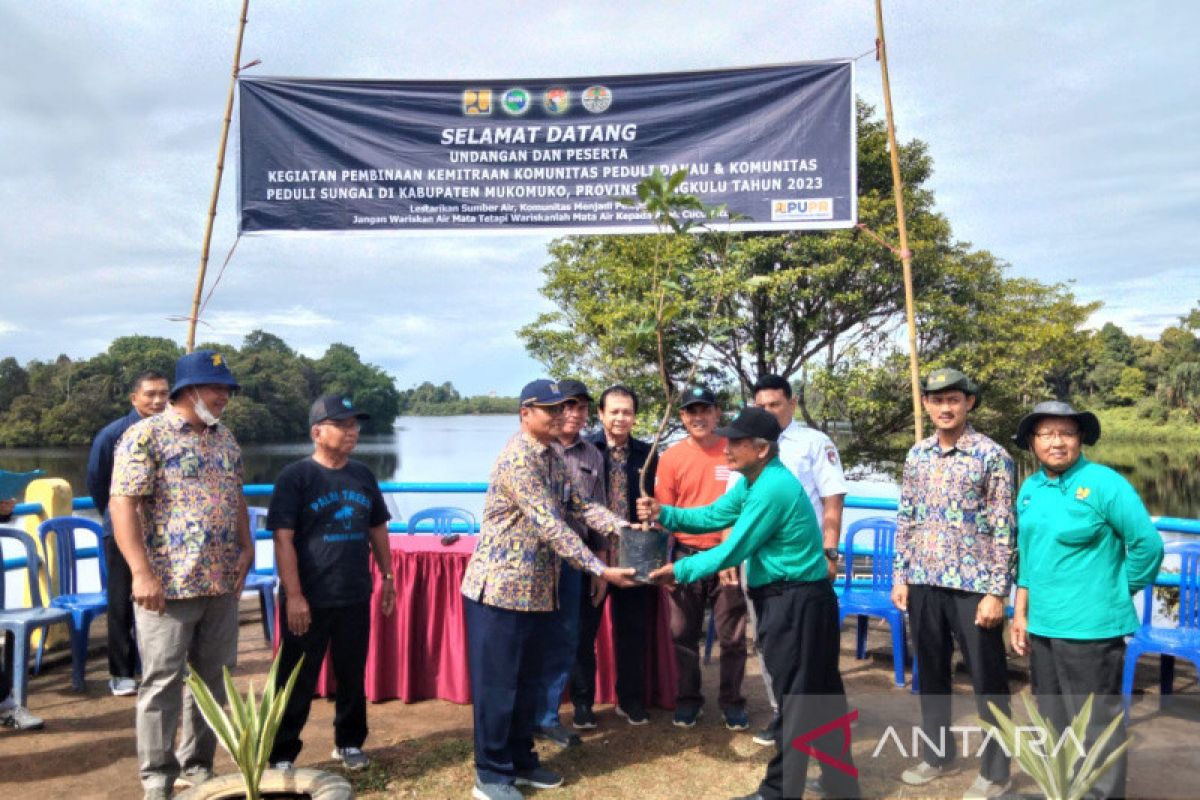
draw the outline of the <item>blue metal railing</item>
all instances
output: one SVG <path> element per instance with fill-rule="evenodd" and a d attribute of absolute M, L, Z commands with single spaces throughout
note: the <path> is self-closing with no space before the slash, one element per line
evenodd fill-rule
<path fill-rule="evenodd" d="M 487 492 L 487 482 L 380 482 L 382 492 L 398 494 L 481 494 Z M 1159 532 L 1200 536 L 1200 520 L 1170 517 L 1151 517 Z M 897 498 L 848 495 L 845 501 L 846 509 L 880 511 L 897 511 Z M 273 492 L 273 484 L 248 484 L 243 487 L 246 498 L 268 498 Z M 43 514 L 40 503 L 22 503 L 15 506 L 14 516 Z M 78 497 L 71 502 L 73 510 L 95 510 L 95 505 L 91 497 Z M 1174 573 L 1160 573 L 1159 585 L 1178 585 L 1179 577 Z M 4 560 L 4 569 L 17 569 L 25 566 L 24 556 Z M 402 522 L 390 522 L 388 528 L 390 533 L 407 533 L 407 525 Z M 465 523 L 454 522 L 454 531 L 462 533 L 478 532 L 478 525 L 469 531 Z M 255 532 L 256 540 L 270 539 L 270 532 L 263 528 Z M 432 524 L 418 526 L 417 532 L 432 532 Z M 854 554 L 870 555 L 869 549 Z"/>

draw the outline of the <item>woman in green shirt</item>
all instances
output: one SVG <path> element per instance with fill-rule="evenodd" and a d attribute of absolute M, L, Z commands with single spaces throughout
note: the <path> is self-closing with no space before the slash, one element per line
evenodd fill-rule
<path fill-rule="evenodd" d="M 1100 421 L 1090 412 L 1077 412 L 1065 402 L 1042 402 L 1020 421 L 1014 441 L 1023 449 L 1031 449 L 1042 468 L 1024 481 L 1017 498 L 1018 534 L 1017 598 L 1010 635 L 1015 652 L 1030 655 L 1031 682 L 1040 710 L 1061 733 L 1090 693 L 1097 695 L 1086 739 L 1089 744 L 1122 711 L 1121 686 L 1126 637 L 1139 625 L 1132 597 L 1154 581 L 1163 557 L 1163 543 L 1134 488 L 1119 474 L 1082 456 L 1081 444 L 1093 445 L 1100 437 Z M 1089 796 L 1124 797 L 1127 768 L 1125 756 L 1099 780 Z M 1110 751 L 1126 739 L 1124 725 L 1109 744 Z"/>

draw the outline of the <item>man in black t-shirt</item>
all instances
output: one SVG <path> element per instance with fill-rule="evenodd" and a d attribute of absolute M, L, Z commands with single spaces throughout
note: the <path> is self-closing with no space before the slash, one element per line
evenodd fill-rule
<path fill-rule="evenodd" d="M 386 522 L 391 518 L 374 475 L 364 464 L 348 459 L 357 444 L 360 422 L 370 416 L 355 409 L 349 397 L 325 394 L 312 405 L 309 418 L 314 455 L 284 467 L 276 481 L 266 524 L 273 532 L 277 568 L 281 582 L 281 660 L 277 680 L 283 685 L 303 654 L 304 663 L 285 712 L 270 758 L 273 768 L 291 769 L 302 747 L 301 732 L 306 722 L 326 650 L 330 649 L 336 685 L 335 746 L 332 756 L 350 770 L 364 769 L 370 761 L 361 749 L 368 731 L 364 679 L 369 637 L 372 582 L 368 561 L 372 550 L 381 574 L 380 607 L 384 615 L 391 615 L 396 600 Z"/>

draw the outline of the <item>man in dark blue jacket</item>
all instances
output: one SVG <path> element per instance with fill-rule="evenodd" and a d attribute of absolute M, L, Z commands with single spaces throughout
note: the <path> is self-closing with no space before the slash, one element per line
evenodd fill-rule
<path fill-rule="evenodd" d="M 104 427 L 94 439 L 89 458 L 86 482 L 97 511 L 102 516 L 105 535 L 104 544 L 108 575 L 107 635 L 110 677 L 109 688 L 114 696 L 131 696 L 137 693 L 137 683 L 134 677 L 137 657 L 133 628 L 132 578 L 129 567 L 116 544 L 108 511 L 110 487 L 116 445 L 126 430 L 141 419 L 161 413 L 165 409 L 169 394 L 169 385 L 166 377 L 157 371 L 149 370 L 138 375 L 133 382 L 130 397 L 132 411 Z"/>
<path fill-rule="evenodd" d="M 646 462 L 650 461 L 646 485 L 653 490 L 657 460 L 651 456 L 651 445 L 631 436 L 639 401 L 633 390 L 621 385 L 613 385 L 599 396 L 598 413 L 603 430 L 585 438 L 604 455 L 608 508 L 625 519 L 636 522 L 636 501 L 641 496 L 639 474 Z M 648 722 L 644 693 L 644 668 L 647 627 L 652 625 L 658 588 L 651 585 L 612 590 L 613 630 L 616 654 L 616 713 L 631 725 L 642 725 Z M 604 583 L 584 582 L 581 605 L 578 649 L 571 677 L 571 692 L 574 711 L 573 726 L 578 729 L 595 728 L 596 722 L 592 708 L 595 698 L 595 638 L 600 623 L 607 589 Z"/>

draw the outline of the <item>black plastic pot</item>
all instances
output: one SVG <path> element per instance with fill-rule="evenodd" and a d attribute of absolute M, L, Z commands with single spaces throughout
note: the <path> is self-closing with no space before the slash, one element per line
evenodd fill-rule
<path fill-rule="evenodd" d="M 649 573 L 667 563 L 667 554 L 669 535 L 666 531 L 659 529 L 646 530 L 630 527 L 625 527 L 620 530 L 619 559 L 619 566 L 623 568 L 631 567 L 635 569 L 635 580 L 647 584 Z"/>

